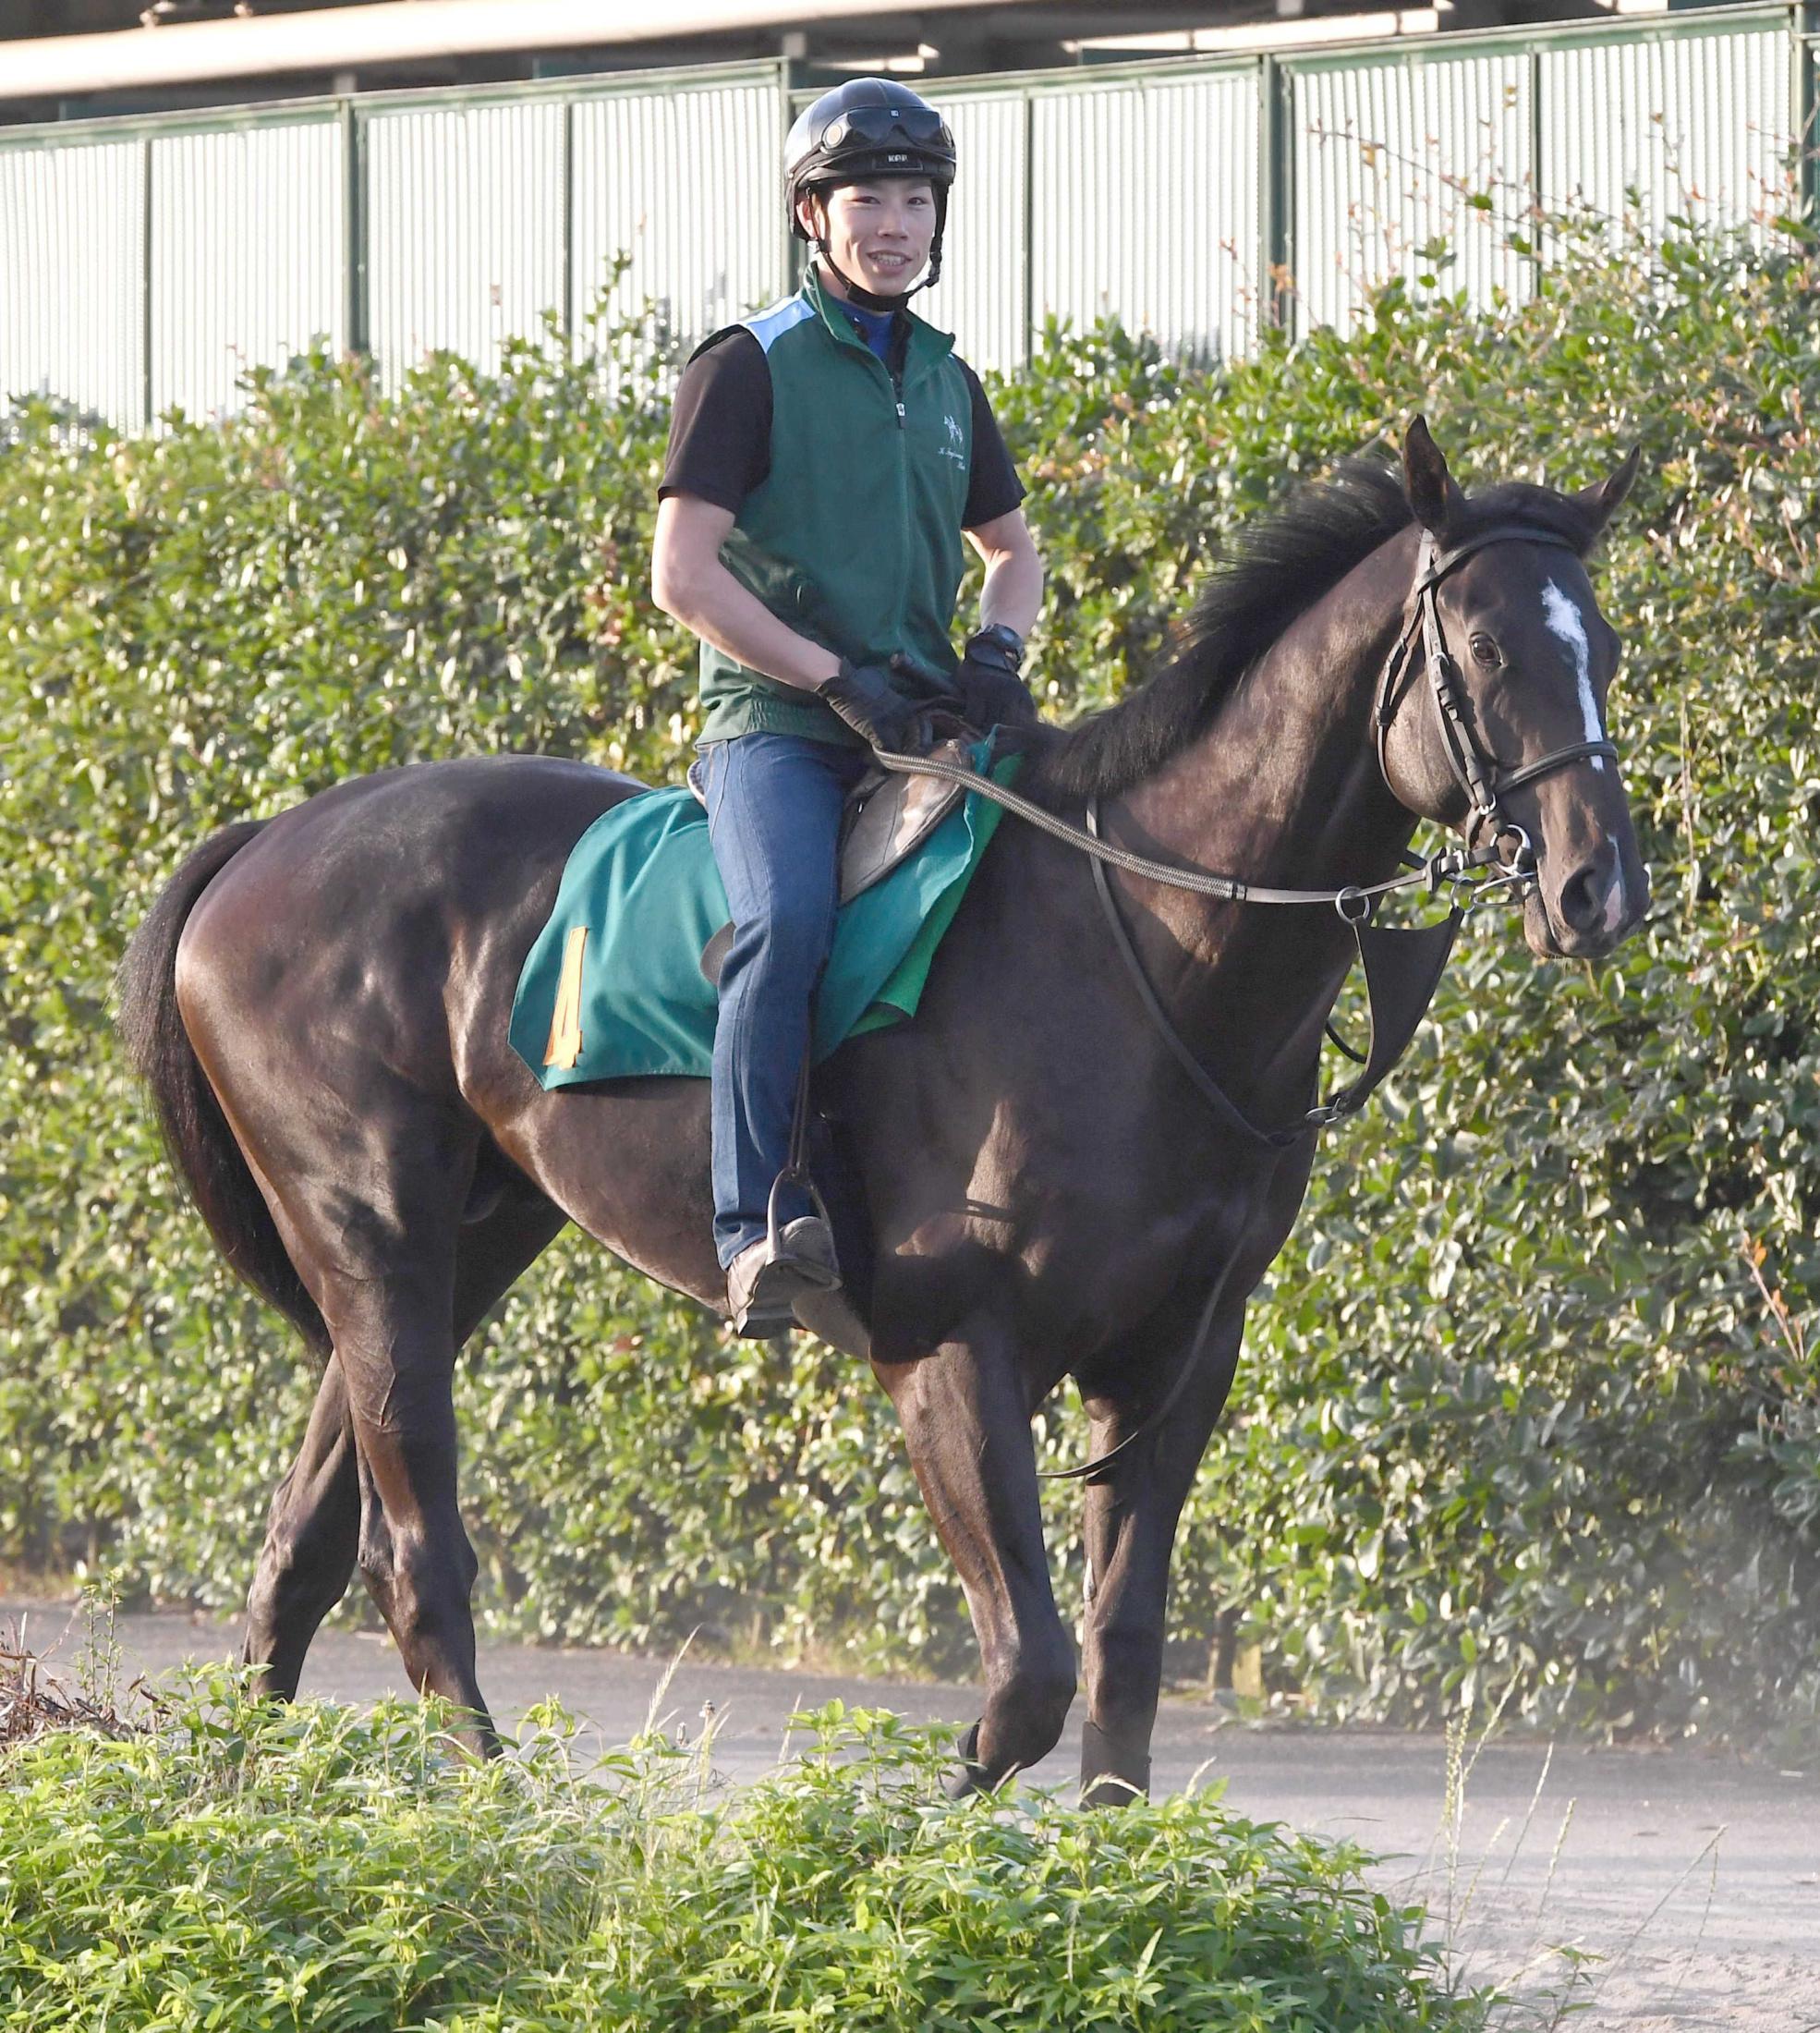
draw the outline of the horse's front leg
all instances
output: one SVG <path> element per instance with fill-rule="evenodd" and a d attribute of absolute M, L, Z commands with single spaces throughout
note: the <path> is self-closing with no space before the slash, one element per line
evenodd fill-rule
<path fill-rule="evenodd" d="M 1092 1421 L 1092 1459 L 1101 1459 L 1142 1426 L 1151 1408 L 1174 1383 L 1182 1361 L 1194 1358 L 1196 1371 L 1159 1429 L 1086 1491 L 1085 1516 L 1086 1582 L 1084 1663 L 1089 1711 L 1084 1728 L 1081 1776 L 1085 1805 L 1116 1805 L 1149 1789 L 1151 1740 L 1160 1687 L 1171 1560 L 1180 1513 L 1232 1384 L 1243 1333 L 1244 1300 L 1215 1314 L 1197 1356 L 1190 1354 L 1207 1295 L 1192 1299 L 1193 1319 L 1146 1339 L 1114 1380 L 1082 1385 Z"/>
<path fill-rule="evenodd" d="M 1048 1754 L 1060 1736 L 1076 1686 L 1074 1647 L 1054 1601 L 1041 1521 L 1026 1390 L 1007 1330 L 996 1316 L 981 1312 L 963 1321 L 953 1337 L 916 1361 L 878 1366 L 902 1424 L 911 1462 L 936 1528 L 961 1578 L 980 1649 L 987 1701 L 963 1746 L 966 1764 L 950 1782 L 951 1794 L 989 1789 Z"/>

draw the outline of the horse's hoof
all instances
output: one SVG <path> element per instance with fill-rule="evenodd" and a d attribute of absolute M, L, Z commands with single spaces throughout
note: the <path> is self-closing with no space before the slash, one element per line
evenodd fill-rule
<path fill-rule="evenodd" d="M 943 1793 L 950 1800 L 960 1801 L 991 1790 L 986 1770 L 976 1759 L 979 1724 L 977 1721 L 968 1730 L 957 1747 L 962 1761 L 958 1768 L 949 1773 L 943 1782 Z"/>

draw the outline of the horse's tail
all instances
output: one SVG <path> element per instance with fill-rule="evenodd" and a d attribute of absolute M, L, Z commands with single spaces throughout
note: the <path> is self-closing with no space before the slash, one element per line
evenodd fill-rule
<path fill-rule="evenodd" d="M 175 990 L 177 944 L 191 911 L 210 882 L 261 829 L 265 822 L 244 822 L 224 828 L 194 851 L 163 890 L 131 939 L 116 974 L 117 1022 L 132 1068 L 151 1091 L 167 1152 L 224 1258 L 237 1273 L 292 1321 L 313 1348 L 326 1355 L 331 1341 L 321 1313 L 303 1285 L 184 1028 Z"/>

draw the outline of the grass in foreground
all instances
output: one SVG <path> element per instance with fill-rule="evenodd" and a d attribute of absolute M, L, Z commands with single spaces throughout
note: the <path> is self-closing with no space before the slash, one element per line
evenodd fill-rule
<path fill-rule="evenodd" d="M 711 1746 L 686 1752 L 653 1735 L 577 1773 L 572 1724 L 553 1710 L 530 1720 L 508 1759 L 480 1770 L 453 1754 L 432 1709 L 390 1704 L 370 1716 L 321 1706 L 262 1707 L 226 1673 L 201 1675 L 162 1702 L 149 1730 L 120 1739 L 79 1728 L 46 1729 L 0 1752 L 0 2027 L 6 2033 L 99 2033 L 103 2028 L 383 2028 L 459 2033 L 617 2028 L 1221 2028 L 1223 2033 L 1468 2033 L 1485 2023 L 1484 2000 L 1453 1998 L 1416 1936 L 1423 1915 L 1396 1907 L 1361 1881 L 1362 1855 L 1243 1820 L 1209 1793 L 1089 1815 L 1040 1793 L 955 1807 L 938 1792 L 952 1747 L 946 1735 L 835 1705 L 808 1719 L 807 1754 L 757 1787 L 722 1795 L 708 1778 Z"/>

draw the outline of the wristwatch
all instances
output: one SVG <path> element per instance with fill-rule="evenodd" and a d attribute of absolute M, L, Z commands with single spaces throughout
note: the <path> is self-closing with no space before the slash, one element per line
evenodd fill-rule
<path fill-rule="evenodd" d="M 999 664 L 1013 673 L 1020 672 L 1025 651 L 1025 639 L 1005 623 L 994 623 L 982 627 L 968 639 L 965 645 L 965 653 L 980 662 Z"/>

